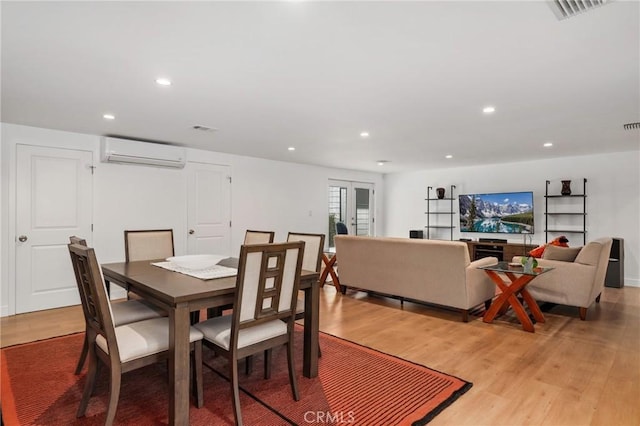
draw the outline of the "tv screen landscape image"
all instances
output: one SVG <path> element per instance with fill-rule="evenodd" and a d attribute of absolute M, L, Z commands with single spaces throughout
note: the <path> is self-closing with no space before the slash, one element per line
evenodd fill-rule
<path fill-rule="evenodd" d="M 534 232 L 533 192 L 511 192 L 509 193 L 471 194 L 459 195 L 460 232 L 497 233 L 521 234 Z"/>

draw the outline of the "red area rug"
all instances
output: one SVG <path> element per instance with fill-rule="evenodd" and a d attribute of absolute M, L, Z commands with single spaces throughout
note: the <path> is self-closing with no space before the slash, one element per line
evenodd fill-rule
<path fill-rule="evenodd" d="M 241 374 L 241 403 L 244 423 L 248 425 L 314 425 L 337 424 L 364 425 L 424 425 L 471 387 L 471 383 L 336 337 L 320 333 L 322 356 L 319 362 L 319 377 L 312 379 L 304 378 L 301 373 L 302 331 L 296 331 L 296 353 L 300 354 L 296 364 L 301 400 L 296 403 L 292 398 L 286 368 L 285 350 L 274 351 L 271 380 L 262 379 L 262 357 L 255 357 L 253 374 Z M 103 425 L 108 393 L 106 372 L 103 372 L 84 418 L 76 419 L 75 414 L 80 400 L 85 378 L 84 373 L 79 376 L 73 374 L 82 343 L 83 333 L 3 349 L 1 353 L 1 391 L 2 413 L 5 425 Z M 166 425 L 167 421 L 168 390 L 166 364 L 160 363 L 124 374 L 115 423 L 123 425 Z M 226 360 L 215 357 L 205 348 L 205 362 L 216 371 L 204 367 L 205 406 L 200 409 L 191 406 L 190 421 L 192 425 L 234 425 L 229 383 L 226 379 Z"/>

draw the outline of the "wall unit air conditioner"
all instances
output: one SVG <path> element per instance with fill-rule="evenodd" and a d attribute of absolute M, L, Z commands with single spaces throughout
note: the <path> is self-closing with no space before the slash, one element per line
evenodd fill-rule
<path fill-rule="evenodd" d="M 183 168 L 186 162 L 186 149 L 181 147 L 109 137 L 101 137 L 101 161 L 106 162 L 134 164 L 162 167 Z"/>

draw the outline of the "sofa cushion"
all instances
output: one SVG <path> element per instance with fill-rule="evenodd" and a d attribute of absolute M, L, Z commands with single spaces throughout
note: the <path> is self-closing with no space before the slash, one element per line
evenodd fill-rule
<path fill-rule="evenodd" d="M 575 262 L 587 265 L 592 265 L 594 266 L 598 264 L 600 255 L 603 247 L 600 243 L 592 241 L 586 245 L 582 249 L 575 259 Z"/>
<path fill-rule="evenodd" d="M 582 249 L 582 247 L 561 247 L 550 245 L 546 247 L 542 256 L 543 259 L 563 261 L 570 262 L 574 262 L 577 256 Z"/>

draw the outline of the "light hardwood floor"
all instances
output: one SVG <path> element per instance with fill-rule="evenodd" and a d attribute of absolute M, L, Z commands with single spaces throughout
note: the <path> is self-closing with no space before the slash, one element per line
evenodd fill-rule
<path fill-rule="evenodd" d="M 346 296 L 336 293 L 333 287 L 325 286 L 321 291 L 320 330 L 395 355 L 462 378 L 474 384 L 469 391 L 432 421 L 432 425 L 604 425 L 640 425 L 640 288 L 605 289 L 600 304 L 589 307 L 586 321 L 579 321 L 577 308 L 557 307 L 545 313 L 546 323 L 535 325 L 536 333 L 525 333 L 513 318 L 499 318 L 492 324 L 484 324 L 481 318 L 472 316 L 468 323 L 462 323 L 457 313 L 405 302 L 404 307 L 396 300 L 368 295 L 362 292 L 349 291 Z M 0 322 L 2 347 L 84 330 L 81 309 L 77 306 L 2 318 Z"/>

